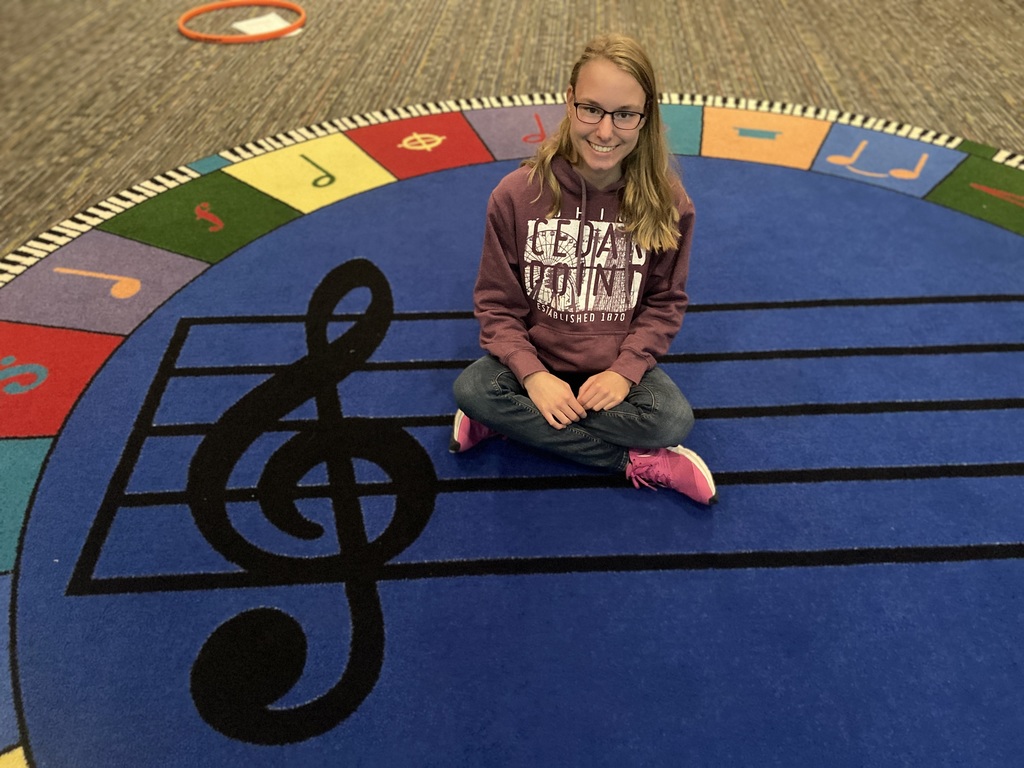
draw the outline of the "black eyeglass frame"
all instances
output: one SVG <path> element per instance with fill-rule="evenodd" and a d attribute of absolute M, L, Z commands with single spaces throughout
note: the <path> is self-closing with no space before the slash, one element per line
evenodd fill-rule
<path fill-rule="evenodd" d="M 645 113 L 636 112 L 628 110 L 615 110 L 609 111 L 592 104 L 573 101 L 573 104 L 577 118 L 583 123 L 593 125 L 599 124 L 603 120 L 605 115 L 611 115 L 613 125 L 620 130 L 637 130 L 641 128 L 645 121 L 647 116 Z M 625 114 L 638 117 L 637 125 L 630 127 L 626 127 L 620 126 L 616 120 L 616 115 Z M 581 106 L 591 110 L 595 110 L 601 112 L 600 117 L 596 120 L 592 121 L 584 118 L 579 111 Z"/>

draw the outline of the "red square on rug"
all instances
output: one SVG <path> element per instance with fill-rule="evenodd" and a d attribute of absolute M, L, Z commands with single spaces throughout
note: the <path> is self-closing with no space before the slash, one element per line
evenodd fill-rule
<path fill-rule="evenodd" d="M 0 432 L 0 438 L 55 436 L 75 403 L 96 372 L 123 340 L 121 336 L 4 322 L 0 321 Z"/>
<path fill-rule="evenodd" d="M 492 162 L 494 158 L 462 114 L 452 113 L 400 120 L 352 130 L 344 134 L 362 148 L 397 178 L 404 179 L 450 168 Z"/>

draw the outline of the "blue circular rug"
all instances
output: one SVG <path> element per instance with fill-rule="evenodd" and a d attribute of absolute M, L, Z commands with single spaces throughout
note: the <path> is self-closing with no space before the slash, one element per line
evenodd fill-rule
<path fill-rule="evenodd" d="M 662 98 L 669 139 L 697 208 L 688 315 L 664 365 L 693 403 L 698 420 L 689 442 L 715 472 L 721 502 L 710 511 L 668 491 L 646 491 L 498 440 L 456 457 L 448 453 L 452 380 L 480 353 L 471 301 L 489 191 L 553 130 L 566 109 L 559 96 L 541 94 L 390 109 L 279 134 L 173 169 L 74 215 L 0 260 L 0 547 L 2 598 L 10 601 L 10 677 L 0 687 L 0 766 L 850 765 L 1010 765 L 1023 750 L 1020 585 L 1024 576 L 1024 158 L 934 132 L 832 110 L 671 94 Z"/>

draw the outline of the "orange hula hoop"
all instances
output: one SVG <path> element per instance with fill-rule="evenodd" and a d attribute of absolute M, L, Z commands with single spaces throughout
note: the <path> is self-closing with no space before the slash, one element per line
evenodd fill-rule
<path fill-rule="evenodd" d="M 189 10 L 178 19 L 178 29 L 181 34 L 190 39 L 202 42 L 222 43 L 226 44 L 259 42 L 281 37 L 301 28 L 306 23 L 306 13 L 299 4 L 282 0 L 258 0 L 251 2 L 244 0 L 221 0 L 223 1 L 205 4 Z M 198 16 L 214 11 L 243 6 L 265 6 L 286 9 L 296 13 L 300 16 L 295 22 L 279 30 L 251 35 L 240 34 L 234 35 L 220 35 L 199 33 L 187 28 L 187 23 Z"/>

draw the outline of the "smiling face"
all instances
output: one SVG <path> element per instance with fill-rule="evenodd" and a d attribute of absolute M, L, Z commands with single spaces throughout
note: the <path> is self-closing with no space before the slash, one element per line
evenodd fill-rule
<path fill-rule="evenodd" d="M 643 88 L 637 80 L 607 59 L 596 58 L 583 65 L 578 74 L 575 89 L 571 85 L 567 92 L 567 105 L 570 122 L 570 137 L 579 159 L 576 167 L 586 180 L 599 189 L 605 189 L 619 180 L 622 175 L 622 163 L 638 144 L 641 128 L 625 131 L 614 126 L 610 114 L 604 115 L 598 124 L 587 124 L 578 119 L 573 102 L 595 106 L 607 111 L 627 111 L 644 113 L 647 100 Z"/>

